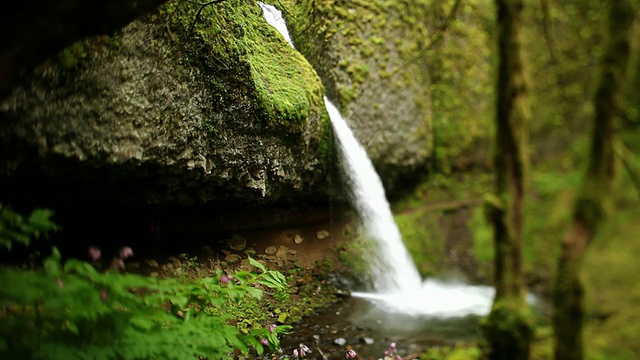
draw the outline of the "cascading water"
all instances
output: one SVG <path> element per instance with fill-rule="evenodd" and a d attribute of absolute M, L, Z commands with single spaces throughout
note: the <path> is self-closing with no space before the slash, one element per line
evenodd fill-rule
<path fill-rule="evenodd" d="M 493 294 L 493 288 L 484 286 L 471 286 L 460 283 L 446 283 L 430 280 L 423 282 L 414 264 L 405 247 L 389 206 L 382 183 L 365 150 L 357 140 L 336 107 L 325 97 L 324 102 L 331 121 L 338 144 L 343 177 L 349 189 L 350 200 L 360 216 L 366 238 L 372 241 L 375 248 L 369 262 L 376 293 L 352 293 L 353 296 L 364 298 L 383 307 L 387 311 L 416 315 L 437 316 L 462 316 L 470 314 L 485 314 L 489 311 Z M 284 18 L 279 10 L 271 5 L 259 3 L 265 19 L 280 32 L 293 48 Z"/>
<path fill-rule="evenodd" d="M 402 241 L 401 235 L 394 220 L 382 183 L 372 163 L 365 150 L 357 140 L 336 107 L 325 97 L 325 105 L 329 115 L 339 147 L 340 161 L 344 179 L 348 186 L 351 200 L 359 215 L 363 224 L 364 235 L 367 240 L 372 240 L 376 247 L 372 252 L 374 258 L 369 260 L 375 291 L 386 293 L 404 293 L 412 291 L 421 286 L 421 278 Z"/>

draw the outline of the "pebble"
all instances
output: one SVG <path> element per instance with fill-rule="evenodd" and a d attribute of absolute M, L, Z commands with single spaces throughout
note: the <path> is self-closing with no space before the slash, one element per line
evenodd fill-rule
<path fill-rule="evenodd" d="M 225 242 L 229 247 L 232 250 L 237 251 L 241 251 L 245 249 L 247 243 L 247 239 L 237 234 L 234 234 L 231 239 L 229 239 L 225 240 Z"/>
<path fill-rule="evenodd" d="M 299 235 L 295 235 L 294 239 L 294 243 L 297 244 L 298 244 L 302 243 L 304 239 Z"/>
<path fill-rule="evenodd" d="M 225 256 L 224 260 L 229 263 L 234 263 L 240 260 L 241 259 L 240 256 L 239 256 L 235 254 L 232 254 Z"/>
<path fill-rule="evenodd" d="M 316 238 L 320 240 L 327 238 L 331 235 L 330 234 L 328 231 L 324 230 L 320 230 L 316 232 Z"/>
<path fill-rule="evenodd" d="M 272 255 L 276 253 L 277 252 L 277 248 L 274 246 L 270 246 L 265 249 L 265 253 L 268 255 Z"/>
<path fill-rule="evenodd" d="M 144 262 L 147 266 L 154 267 L 158 267 L 159 265 L 157 261 L 152 259 L 148 259 L 150 260 L 145 260 Z"/>
<path fill-rule="evenodd" d="M 359 340 L 363 343 L 367 345 L 373 345 L 375 342 L 376 341 L 372 338 L 367 337 L 363 337 Z"/>
<path fill-rule="evenodd" d="M 342 338 L 335 338 L 333 342 L 334 344 L 340 346 L 344 346 L 346 343 L 347 342 L 346 339 Z"/>

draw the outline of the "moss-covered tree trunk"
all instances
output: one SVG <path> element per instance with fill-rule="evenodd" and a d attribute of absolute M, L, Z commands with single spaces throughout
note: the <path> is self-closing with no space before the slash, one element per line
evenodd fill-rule
<path fill-rule="evenodd" d="M 521 50 L 520 29 L 523 4 L 522 0 L 496 0 L 497 14 L 499 65 L 498 69 L 495 148 L 494 161 L 496 179 L 495 184 L 495 196 L 492 201 L 487 201 L 487 211 L 494 228 L 495 263 L 494 276 L 496 292 L 492 309 L 483 324 L 483 333 L 489 345 L 489 359 L 520 360 L 529 358 L 531 338 L 533 334 L 526 301 L 522 270 L 522 233 L 525 174 L 527 166 L 526 156 L 528 111 L 526 97 L 526 83 Z"/>
<path fill-rule="evenodd" d="M 564 237 L 555 280 L 553 297 L 554 307 L 553 325 L 555 334 L 555 360 L 578 360 L 584 358 L 584 351 L 582 333 L 584 317 L 583 296 L 584 292 L 580 277 L 580 269 L 586 248 L 595 236 L 598 227 L 605 215 L 608 201 L 615 175 L 615 120 L 621 110 L 620 100 L 630 54 L 630 36 L 635 13 L 629 0 L 614 0 L 610 2 L 608 33 L 609 41 L 602 63 L 599 82 L 594 99 L 594 120 L 588 166 L 581 188 L 574 204 L 572 224 Z"/>

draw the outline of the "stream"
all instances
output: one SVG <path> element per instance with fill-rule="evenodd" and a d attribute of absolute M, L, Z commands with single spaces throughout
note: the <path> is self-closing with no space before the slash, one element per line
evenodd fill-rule
<path fill-rule="evenodd" d="M 345 348 L 350 347 L 363 359 L 381 359 L 391 343 L 396 343 L 398 354 L 404 358 L 409 355 L 418 355 L 429 347 L 435 346 L 452 345 L 460 341 L 472 341 L 479 338 L 478 322 L 482 316 L 476 314 L 448 317 L 424 315 L 411 315 L 400 313 L 390 313 L 366 299 L 351 297 L 338 302 L 312 318 L 294 325 L 294 333 L 285 336 L 282 341 L 282 348 L 289 352 L 284 355 L 291 355 L 293 350 L 301 344 L 307 345 L 312 351 L 307 358 L 314 359 L 345 359 Z"/>

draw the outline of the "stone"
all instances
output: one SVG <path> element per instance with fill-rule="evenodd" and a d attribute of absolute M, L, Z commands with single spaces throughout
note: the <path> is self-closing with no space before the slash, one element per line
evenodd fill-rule
<path fill-rule="evenodd" d="M 320 240 L 327 238 L 331 235 L 330 234 L 328 231 L 324 230 L 320 230 L 316 232 L 316 238 Z"/>
<path fill-rule="evenodd" d="M 274 246 L 270 246 L 265 249 L 265 254 L 269 255 L 273 255 L 277 252 L 277 248 Z"/>
<path fill-rule="evenodd" d="M 102 35 L 63 42 L 74 46 L 60 56 L 61 49 L 49 50 L 52 61 L 41 65 L 30 74 L 35 79 L 4 93 L 0 103 L 0 140 L 4 146 L 0 156 L 0 164 L 16 164 L 17 172 L 9 166 L 0 167 L 0 177 L 12 177 L 12 192 L 27 189 L 52 198 L 123 202 L 127 204 L 168 204 L 197 205 L 217 201 L 248 201 L 258 204 L 267 204 L 279 200 L 326 196 L 327 169 L 332 159 L 330 151 L 318 151 L 330 137 L 323 120 L 324 109 L 322 83 L 309 63 L 293 48 L 281 48 L 281 37 L 264 37 L 261 30 L 267 26 L 254 3 L 240 2 L 220 14 L 204 12 L 200 21 L 209 22 L 224 18 L 220 33 L 232 39 L 237 28 L 248 26 L 242 35 L 247 41 L 231 41 L 231 48 L 209 40 L 199 50 L 173 49 L 174 36 L 190 36 L 182 32 L 181 24 L 193 20 L 186 13 L 182 19 L 161 11 L 135 21 L 131 18 L 105 41 Z M 210 56 L 219 60 L 213 63 L 185 60 L 192 57 Z M 230 53 L 260 52 L 259 64 L 254 56 L 238 57 Z M 215 84 L 202 76 L 203 71 L 217 73 Z M 59 14 L 61 18 L 82 18 L 86 13 L 74 14 Z M 48 21 L 56 29 L 66 25 Z M 78 48 L 91 50 L 75 56 Z M 170 50 L 173 56 L 156 56 Z M 247 69 L 252 69 L 252 76 L 246 76 Z M 31 175 L 31 171 L 39 172 L 43 176 Z M 110 51 L 116 43 L 119 51 Z"/>
<path fill-rule="evenodd" d="M 302 243 L 304 239 L 299 235 L 295 235 L 294 239 L 294 243 L 297 244 L 298 244 Z"/>
<path fill-rule="evenodd" d="M 247 248 L 244 252 L 246 254 L 250 256 L 254 256 L 257 253 L 255 249 L 251 247 Z"/>
<path fill-rule="evenodd" d="M 334 338 L 333 344 L 340 346 L 344 346 L 346 343 L 346 339 L 342 338 L 336 338 L 335 340 Z"/>
<path fill-rule="evenodd" d="M 372 338 L 366 337 L 362 337 L 361 339 L 360 337 L 360 342 L 361 342 L 367 345 L 373 345 L 375 342 L 376 341 Z"/>
<path fill-rule="evenodd" d="M 180 267 L 182 265 L 180 260 L 174 257 L 170 257 L 168 260 L 176 267 Z"/>
<path fill-rule="evenodd" d="M 280 246 L 277 251 L 275 255 L 279 258 L 281 257 L 285 257 L 286 259 L 286 255 L 289 253 L 289 249 L 285 246 Z"/>
<path fill-rule="evenodd" d="M 236 251 L 243 251 L 246 247 L 247 243 L 247 239 L 237 234 L 234 234 L 232 238 L 230 239 L 225 240 L 225 242 L 230 249 Z"/>
<path fill-rule="evenodd" d="M 241 259 L 239 255 L 233 254 L 229 254 L 231 255 L 227 255 L 224 259 L 226 262 L 231 264 L 234 263 L 238 262 Z"/>
<path fill-rule="evenodd" d="M 145 265 L 148 265 L 146 266 L 157 268 L 159 265 L 157 261 L 153 259 L 149 259 L 144 261 Z"/>

